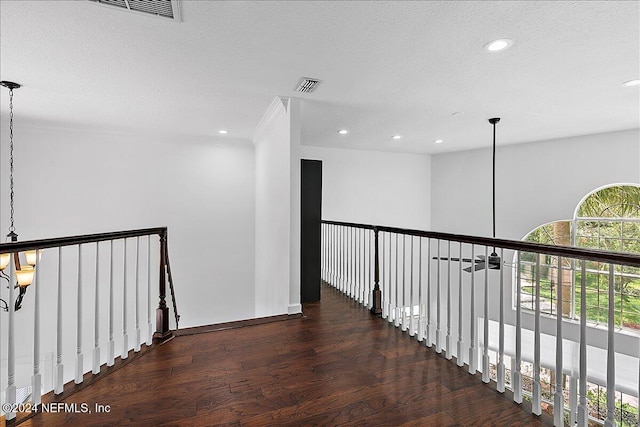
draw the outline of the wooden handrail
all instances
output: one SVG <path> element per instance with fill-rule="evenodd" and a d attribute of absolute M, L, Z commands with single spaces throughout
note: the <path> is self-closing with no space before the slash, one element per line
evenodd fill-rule
<path fill-rule="evenodd" d="M 0 253 L 9 253 L 30 250 L 69 246 L 113 240 L 157 234 L 158 235 L 166 234 L 168 227 L 158 227 L 154 228 L 139 229 L 102 233 L 91 234 L 53 238 L 0 243 Z"/>
<path fill-rule="evenodd" d="M 520 251 L 536 253 L 601 262 L 640 267 L 640 255 L 583 248 L 560 246 L 505 239 L 495 239 L 487 237 L 453 234 L 438 232 L 382 226 L 326 220 L 321 221 L 326 224 L 359 228 L 422 237 L 488 246 Z"/>
<path fill-rule="evenodd" d="M 43 239 L 0 243 L 0 253 L 16 253 L 29 250 L 37 250 L 50 248 L 70 246 L 114 240 L 153 235 L 158 235 L 160 239 L 160 246 L 159 299 L 159 304 L 156 315 L 156 328 L 155 338 L 165 339 L 170 336 L 168 309 L 166 302 L 166 275 L 169 274 L 171 296 L 173 304 L 177 327 L 178 315 L 170 268 L 168 264 L 167 233 L 167 227 L 148 228 L 71 236 Z"/>

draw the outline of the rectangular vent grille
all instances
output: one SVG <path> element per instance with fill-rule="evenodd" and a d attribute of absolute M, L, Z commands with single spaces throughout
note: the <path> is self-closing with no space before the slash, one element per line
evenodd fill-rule
<path fill-rule="evenodd" d="M 104 5 L 117 7 L 123 9 L 135 12 L 153 15 L 159 17 L 174 19 L 180 19 L 177 15 L 178 7 L 177 0 L 90 0 Z"/>
<path fill-rule="evenodd" d="M 301 78 L 296 89 L 294 89 L 298 92 L 308 93 L 312 92 L 316 88 L 320 81 L 321 80 L 309 78 L 304 77 L 302 78 Z"/>

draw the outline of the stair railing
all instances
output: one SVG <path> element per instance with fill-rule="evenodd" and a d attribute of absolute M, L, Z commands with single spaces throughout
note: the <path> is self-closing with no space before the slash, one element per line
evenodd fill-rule
<path fill-rule="evenodd" d="M 117 359 L 124 360 L 141 350 L 141 345 L 151 346 L 154 340 L 165 340 L 172 336 L 166 299 L 166 281 L 168 277 L 173 306 L 176 330 L 179 322 L 172 276 L 169 263 L 166 227 L 152 228 L 16 242 L 0 243 L 0 254 L 11 254 L 11 260 L 23 251 L 35 251 L 39 258 L 32 283 L 27 289 L 20 309 L 16 313 L 16 274 L 13 262 L 8 265 L 9 274 L 4 274 L 8 291 L 1 296 L 6 302 L 6 313 L 0 311 L 0 358 L 2 362 L 0 380 L 6 375 L 6 390 L 0 394 L 3 405 L 2 412 L 7 421 L 15 420 L 18 412 L 22 412 L 23 418 L 38 410 L 43 395 L 53 390 L 55 396 L 65 392 L 65 383 L 72 380 L 77 385 L 82 384 L 89 370 L 95 376 L 113 366 Z M 21 360 L 28 359 L 29 347 L 32 351 L 31 361 L 32 371 L 30 386 L 16 372 L 16 354 Z M 155 332 L 152 321 L 154 289 L 151 284 L 154 279 L 151 266 L 155 262 L 159 264 L 157 300 Z M 85 350 L 92 344 L 91 363 L 85 363 Z M 141 296 L 141 285 L 145 280 L 147 284 L 146 297 Z M 69 352 L 70 336 L 75 339 L 74 351 Z M 146 308 L 146 326 L 141 324 L 141 317 Z M 64 368 L 73 364 L 73 375 Z M 146 275 L 141 268 L 145 260 L 147 265 Z M 147 240 L 146 250 L 142 248 L 141 240 Z M 122 333 L 116 332 L 116 326 L 122 326 Z M 86 307 L 91 300 L 94 309 Z M 20 367 L 24 378 L 24 363 Z M 158 237 L 158 243 L 154 243 L 154 236 Z M 129 333 L 134 336 L 130 343 Z"/>
<path fill-rule="evenodd" d="M 427 346 L 474 374 L 479 371 L 483 382 L 495 381 L 497 390 L 502 393 L 511 388 L 514 402 L 523 403 L 523 396 L 530 400 L 532 413 L 541 415 L 544 407 L 553 408 L 553 425 L 562 426 L 567 422 L 584 427 L 593 419 L 610 426 L 625 423 L 640 423 L 638 411 L 624 412 L 627 404 L 616 398 L 623 393 L 632 400 L 640 398 L 640 341 L 638 331 L 628 330 L 620 333 L 620 278 L 625 274 L 640 280 L 640 255 L 499 239 L 333 221 L 322 221 L 322 279 Z M 596 292 L 605 305 L 597 308 L 607 316 L 595 326 L 587 299 L 590 292 Z M 592 397 L 595 388 L 606 388 L 606 413 L 599 418 Z M 573 296 L 579 301 L 578 319 L 567 318 L 567 303 Z M 513 293 L 509 293 L 509 282 L 513 282 Z"/>

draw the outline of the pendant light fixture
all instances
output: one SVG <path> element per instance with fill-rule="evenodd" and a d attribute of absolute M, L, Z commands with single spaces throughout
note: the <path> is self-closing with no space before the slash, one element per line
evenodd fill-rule
<path fill-rule="evenodd" d="M 442 260 L 449 260 L 457 262 L 471 263 L 472 265 L 463 269 L 465 271 L 470 273 L 487 268 L 491 270 L 500 270 L 502 264 L 500 256 L 496 253 L 496 249 L 494 245 L 492 253 L 487 258 L 483 255 L 479 255 L 474 259 L 458 257 L 459 258 L 451 257 L 433 257 L 433 259 Z M 496 193 L 495 189 L 496 185 L 496 125 L 500 120 L 500 118 L 496 117 L 488 119 L 488 121 L 493 127 L 492 161 L 492 236 L 495 240 L 496 234 Z"/>
<path fill-rule="evenodd" d="M 32 282 L 35 271 L 36 264 L 41 254 L 34 250 L 27 251 L 23 254 L 15 253 L 13 258 L 17 283 L 15 287 L 19 288 L 19 292 L 14 305 L 16 311 L 21 308 L 21 304 L 27 288 Z M 9 89 L 9 131 L 10 153 L 10 221 L 9 232 L 7 235 L 7 241 L 14 242 L 18 240 L 18 236 L 15 231 L 14 220 L 14 152 L 13 129 L 13 90 L 21 87 L 20 84 L 8 81 L 0 81 L 0 85 Z M 11 254 L 0 254 L 0 276 L 10 282 L 10 277 L 4 271 L 11 260 Z M 8 312 L 8 305 L 6 301 L 2 300 L 4 306 L 1 308 Z M 25 262 L 21 264 L 21 257 L 24 257 Z"/>
<path fill-rule="evenodd" d="M 492 236 L 495 240 L 496 234 L 496 155 L 496 125 L 500 120 L 500 118 L 497 117 L 488 119 L 488 122 L 492 125 L 493 129 L 492 156 Z M 500 270 L 502 264 L 500 256 L 496 252 L 495 245 L 491 254 L 490 254 L 486 260 L 484 255 L 479 255 L 475 261 L 469 260 L 473 265 L 464 269 L 465 271 L 469 272 L 481 270 L 487 268 L 490 270 Z"/>
<path fill-rule="evenodd" d="M 492 232 L 492 236 L 495 240 L 496 234 L 496 159 L 496 125 L 501 119 L 496 117 L 488 119 L 489 123 L 493 125 L 492 164 Z M 500 269 L 501 265 L 501 258 L 497 255 L 495 245 L 493 251 L 489 256 L 488 261 L 488 269 Z"/>

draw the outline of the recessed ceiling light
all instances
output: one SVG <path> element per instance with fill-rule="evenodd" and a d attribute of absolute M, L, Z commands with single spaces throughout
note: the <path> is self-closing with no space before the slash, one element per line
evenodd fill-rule
<path fill-rule="evenodd" d="M 393 138 L 391 139 L 398 140 L 402 138 L 401 135 L 395 135 L 391 137 Z"/>
<path fill-rule="evenodd" d="M 435 140 L 434 141 L 435 144 L 440 144 L 444 142 L 442 139 L 437 139 Z"/>
<path fill-rule="evenodd" d="M 228 133 L 227 130 L 219 130 L 218 133 L 221 134 L 226 134 Z"/>
<path fill-rule="evenodd" d="M 487 43 L 484 47 L 484 50 L 491 52 L 496 52 L 504 50 L 512 46 L 514 42 L 510 39 L 498 39 Z"/>
<path fill-rule="evenodd" d="M 640 85 L 640 79 L 632 79 L 634 80 L 630 80 L 623 83 L 622 84 L 623 87 L 629 87 L 636 86 Z"/>
<path fill-rule="evenodd" d="M 345 129 L 340 129 L 342 130 L 339 130 L 336 132 L 342 135 L 345 135 L 349 133 L 349 131 Z"/>

